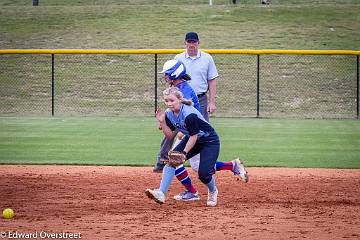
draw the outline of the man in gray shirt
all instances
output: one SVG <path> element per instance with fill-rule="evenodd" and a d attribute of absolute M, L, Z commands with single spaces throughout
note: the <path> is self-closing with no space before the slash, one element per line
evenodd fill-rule
<path fill-rule="evenodd" d="M 214 61 L 211 55 L 202 51 L 198 50 L 200 42 L 197 32 L 188 32 L 185 37 L 184 43 L 186 48 L 186 51 L 182 53 L 175 56 L 175 58 L 185 64 L 187 71 L 191 78 L 188 82 L 194 90 L 198 96 L 202 110 L 202 114 L 208 122 L 209 118 L 208 113 L 212 113 L 216 111 L 216 77 L 218 77 L 218 72 L 215 65 Z"/>

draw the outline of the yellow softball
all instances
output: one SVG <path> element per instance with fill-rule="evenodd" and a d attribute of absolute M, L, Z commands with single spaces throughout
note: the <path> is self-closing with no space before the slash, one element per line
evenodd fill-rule
<path fill-rule="evenodd" d="M 12 209 L 8 208 L 6 208 L 5 210 L 4 208 L 2 215 L 3 213 L 3 218 L 6 219 L 12 219 L 14 215 L 14 211 Z"/>

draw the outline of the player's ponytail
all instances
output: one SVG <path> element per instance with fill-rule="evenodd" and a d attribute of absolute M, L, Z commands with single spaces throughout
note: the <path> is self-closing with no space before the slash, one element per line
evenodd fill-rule
<path fill-rule="evenodd" d="M 181 103 L 185 104 L 186 105 L 190 105 L 188 106 L 193 105 L 193 103 L 191 99 L 187 99 L 183 98 L 181 101 Z"/>
<path fill-rule="evenodd" d="M 163 91 L 163 95 L 168 95 L 172 94 L 176 96 L 181 102 L 182 103 L 186 105 L 193 105 L 193 101 L 190 99 L 185 99 L 183 96 L 182 92 L 176 87 L 170 87 L 168 88 Z"/>
<path fill-rule="evenodd" d="M 182 75 L 182 79 L 186 81 L 192 80 L 191 79 L 190 75 L 186 74 L 183 76 Z"/>

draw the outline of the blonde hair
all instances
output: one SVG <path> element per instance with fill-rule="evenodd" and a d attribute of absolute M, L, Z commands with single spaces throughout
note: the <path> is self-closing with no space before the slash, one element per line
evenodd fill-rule
<path fill-rule="evenodd" d="M 181 102 L 182 103 L 186 105 L 193 105 L 193 101 L 190 99 L 185 99 L 183 96 L 182 92 L 176 87 L 170 87 L 166 89 L 163 92 L 163 94 L 164 96 L 173 94 L 174 95 L 178 98 Z"/>

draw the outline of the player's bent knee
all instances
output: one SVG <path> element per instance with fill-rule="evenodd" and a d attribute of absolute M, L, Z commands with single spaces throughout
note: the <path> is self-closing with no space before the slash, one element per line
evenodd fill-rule
<path fill-rule="evenodd" d="M 211 181 L 212 177 L 212 175 L 207 173 L 208 172 L 204 173 L 206 172 L 200 172 L 199 170 L 199 178 L 202 183 L 207 184 Z"/>

